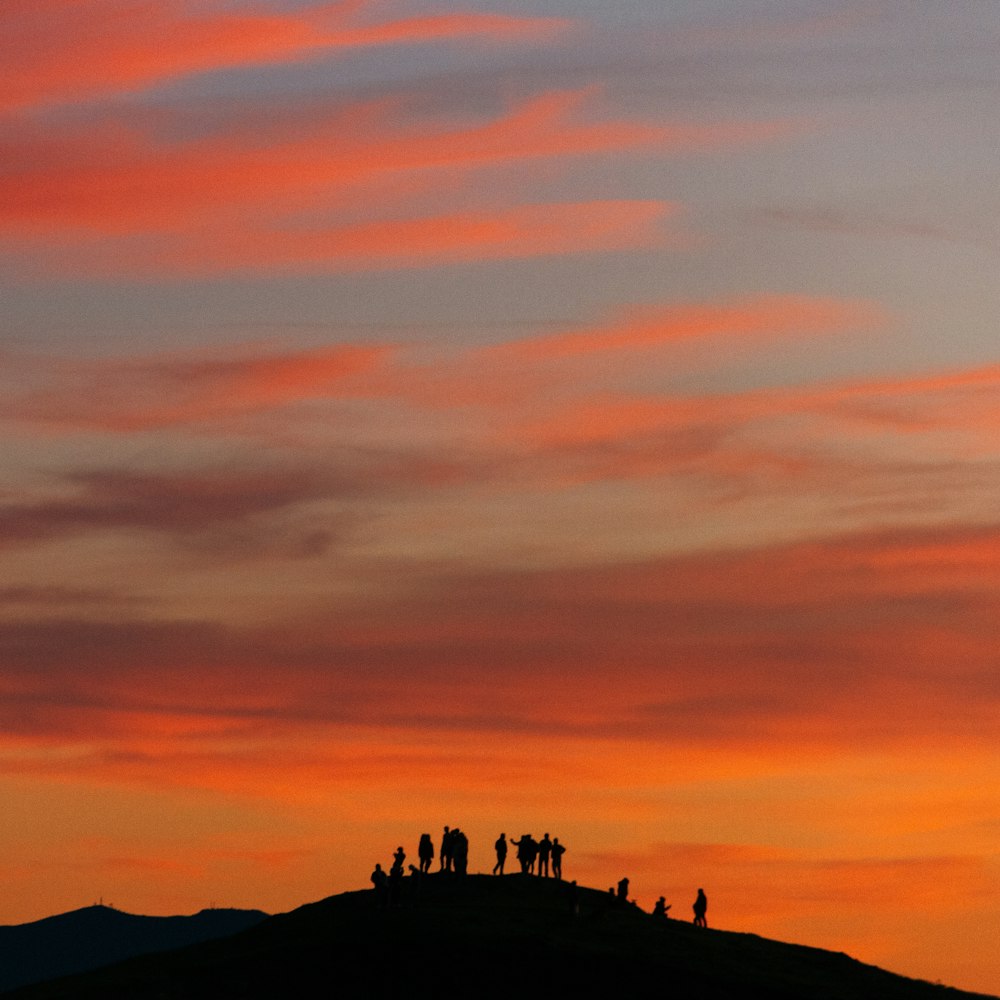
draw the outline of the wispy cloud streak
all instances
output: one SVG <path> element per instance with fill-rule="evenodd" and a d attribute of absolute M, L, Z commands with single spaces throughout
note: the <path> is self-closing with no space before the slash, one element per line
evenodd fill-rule
<path fill-rule="evenodd" d="M 636 309 L 617 324 L 592 329 L 529 338 L 500 345 L 488 353 L 499 358 L 510 356 L 525 361 L 662 347 L 713 337 L 731 337 L 758 342 L 797 334 L 830 333 L 849 328 L 881 326 L 885 321 L 884 312 L 873 303 L 789 296 L 764 296 L 730 303 L 687 304 L 659 309 Z"/>
<path fill-rule="evenodd" d="M 133 92 L 198 73 L 291 61 L 345 49 L 480 37 L 497 40 L 538 39 L 568 26 L 564 20 L 466 12 L 374 21 L 364 17 L 373 4 L 360 0 L 308 6 L 291 13 L 269 8 L 266 4 L 249 4 L 247 12 L 236 12 L 220 4 L 197 4 L 184 0 L 156 0 L 153 4 L 128 0 L 12 0 L 0 10 L 0 57 L 7 70 L 0 88 L 0 110 L 15 111 L 110 94 Z"/>
<path fill-rule="evenodd" d="M 358 393 L 356 376 L 377 371 L 390 358 L 392 347 L 344 344 L 304 351 L 243 351 L 220 358 L 217 353 L 169 357 L 121 357 L 99 361 L 24 357 L 19 362 L 23 380 L 34 385 L 21 393 L 8 412 L 45 424 L 123 432 L 219 420 L 290 406 L 302 400 L 346 398 Z"/>
<path fill-rule="evenodd" d="M 473 199 L 460 211 L 427 210 L 465 175 L 533 161 L 562 162 L 624 150 L 680 151 L 704 141 L 747 142 L 769 137 L 778 125 L 692 126 L 678 131 L 667 125 L 595 117 L 590 91 L 543 93 L 476 124 L 418 121 L 393 102 L 347 105 L 309 123 L 274 128 L 264 137 L 240 129 L 187 139 L 168 138 L 138 124 L 106 120 L 81 128 L 50 129 L 31 122 L 15 126 L 3 144 L 9 155 L 2 177 L 8 194 L 0 208 L 0 232 L 40 267 L 80 273 L 212 273 L 250 269 L 344 269 L 440 263 L 647 246 L 663 242 L 656 223 L 676 207 L 658 199 L 592 199 L 566 202 L 536 201 L 497 188 L 495 196 Z"/>
<path fill-rule="evenodd" d="M 77 733 L 142 742 L 153 726 L 167 746 L 197 736 L 213 739 L 303 733 L 318 727 L 362 726 L 416 733 L 521 733 L 578 738 L 631 738 L 692 744 L 823 751 L 833 746 L 906 745 L 933 735 L 939 743 L 989 740 L 1000 706 L 991 638 L 996 603 L 998 535 L 994 525 L 976 529 L 874 533 L 747 551 L 714 552 L 609 566 L 529 572 L 453 569 L 337 614 L 285 626 L 234 629 L 204 622 L 85 622 L 68 618 L 3 624 L 5 731 L 25 739 L 75 740 Z M 493 678 L 485 701 L 479 676 L 466 673 L 471 662 Z M 257 679 L 251 690 L 239 680 L 249 673 Z"/>

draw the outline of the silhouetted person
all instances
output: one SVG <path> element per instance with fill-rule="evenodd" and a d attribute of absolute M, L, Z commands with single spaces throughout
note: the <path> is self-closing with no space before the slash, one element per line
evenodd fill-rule
<path fill-rule="evenodd" d="M 443 832 L 440 850 L 440 871 L 448 871 L 451 867 L 451 832 L 449 827 L 445 826 Z"/>
<path fill-rule="evenodd" d="M 434 846 L 428 833 L 421 834 L 421 836 L 418 847 L 419 869 L 421 873 L 428 872 L 434 857 Z"/>
<path fill-rule="evenodd" d="M 707 898 L 702 888 L 699 888 L 696 900 L 693 905 L 694 918 L 693 922 L 696 926 L 707 927 L 706 913 L 707 909 Z"/>
<path fill-rule="evenodd" d="M 538 852 L 538 875 L 548 877 L 549 873 L 549 860 L 553 845 L 547 832 L 543 836 L 542 840 L 538 842 L 537 848 Z"/>
<path fill-rule="evenodd" d="M 530 834 L 525 834 L 518 840 L 513 842 L 517 848 L 517 858 L 520 864 L 522 873 L 527 874 L 531 872 L 537 850 L 537 845 Z"/>
<path fill-rule="evenodd" d="M 399 846 L 393 856 L 393 864 L 390 870 L 390 877 L 393 873 L 398 872 L 401 878 L 404 870 L 404 864 L 406 856 L 403 847 Z"/>
<path fill-rule="evenodd" d="M 508 851 L 508 844 L 505 837 L 505 833 L 501 833 L 495 844 L 495 848 L 497 861 L 493 869 L 493 875 L 504 875 L 504 867 Z"/>
<path fill-rule="evenodd" d="M 534 838 L 529 835 L 526 847 L 526 852 L 528 864 L 528 869 L 529 873 L 534 873 L 538 851 L 538 843 Z"/>
<path fill-rule="evenodd" d="M 452 832 L 451 845 L 452 861 L 452 865 L 455 872 L 460 875 L 465 875 L 467 872 L 468 860 L 468 840 L 465 834 L 456 827 Z"/>
<path fill-rule="evenodd" d="M 665 904 L 665 897 L 661 895 L 655 904 L 652 912 L 654 916 L 666 918 L 668 917 L 668 911 L 672 906 Z"/>
<path fill-rule="evenodd" d="M 627 901 L 629 889 L 629 879 L 626 877 L 619 881 L 617 888 L 617 898 L 622 902 Z"/>
<path fill-rule="evenodd" d="M 388 901 L 388 878 L 380 864 L 376 864 L 370 878 L 374 888 L 377 906 L 383 907 L 387 905 Z"/>
<path fill-rule="evenodd" d="M 558 837 L 553 840 L 551 849 L 552 861 L 552 869 L 554 877 L 558 879 L 562 879 L 562 857 L 566 850 L 565 846 L 560 843 Z"/>

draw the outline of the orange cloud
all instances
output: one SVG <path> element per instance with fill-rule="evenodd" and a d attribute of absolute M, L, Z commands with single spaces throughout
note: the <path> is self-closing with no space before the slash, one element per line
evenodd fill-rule
<path fill-rule="evenodd" d="M 996 402 L 1000 388 L 1000 365 L 985 365 L 978 368 L 893 379 L 887 378 L 805 390 L 793 405 L 803 405 L 857 424 L 903 433 L 958 430 L 974 432 L 994 442 L 1000 426 L 1000 405 Z"/>
<path fill-rule="evenodd" d="M 6 141 L 14 164 L 4 179 L 8 195 L 0 207 L 0 230 L 41 266 L 87 273 L 222 271 L 255 268 L 343 269 L 421 264 L 649 246 L 662 240 L 651 224 L 673 208 L 661 202 L 619 200 L 507 205 L 485 196 L 458 214 L 432 214 L 414 205 L 414 194 L 449 190 L 460 173 L 526 160 L 583 156 L 614 149 L 670 144 L 669 128 L 632 122 L 588 121 L 580 108 L 587 94 L 558 92 L 538 96 L 487 122 L 471 126 L 391 122 L 389 103 L 348 107 L 329 118 L 277 131 L 263 142 L 259 135 L 217 134 L 207 138 L 166 142 L 135 128 L 112 123 L 54 133 L 24 124 Z"/>
<path fill-rule="evenodd" d="M 124 358 L 96 361 L 8 356 L 6 369 L 14 375 L 7 395 L 6 416 L 56 425 L 123 431 L 217 420 L 314 399 L 368 398 L 389 405 L 393 400 L 440 409 L 509 409 L 514 400 L 529 413 L 551 411 L 504 432 L 536 449 L 613 443 L 666 432 L 689 433 L 692 448 L 703 438 L 703 429 L 795 410 L 800 404 L 792 391 L 708 397 L 628 398 L 607 393 L 587 398 L 590 369 L 575 373 L 584 399 L 569 398 L 556 412 L 548 401 L 563 379 L 558 367 L 535 364 L 616 352 L 625 358 L 648 349 L 667 349 L 700 338 L 723 337 L 738 341 L 838 331 L 852 324 L 878 325 L 878 311 L 868 304 L 772 295 L 718 306 L 703 304 L 669 306 L 656 311 L 659 322 L 624 323 L 526 339 L 469 351 L 444 351 L 448 363 L 416 363 L 388 345 L 341 345 L 295 352 L 276 352 L 246 344 L 229 358 L 199 355 Z M 344 233 L 230 242 L 220 235 L 215 251 L 188 249 L 183 267 L 256 258 L 270 264 L 328 259 L 373 265 L 381 257 L 400 266 L 425 261 L 529 255 L 623 246 L 657 239 L 656 224 L 669 209 L 657 202 L 599 202 L 528 206 L 490 214 L 444 217 L 360 226 Z"/>
<path fill-rule="evenodd" d="M 42 423 L 122 432 L 196 422 L 219 420 L 289 405 L 308 399 L 349 397 L 357 392 L 355 377 L 378 370 L 389 354 L 389 347 L 345 344 L 296 352 L 270 352 L 223 358 L 208 356 L 119 358 L 109 361 L 63 361 L 22 359 L 22 366 L 29 369 L 44 368 L 51 388 L 42 387 L 26 392 L 13 406 L 21 417 Z"/>
<path fill-rule="evenodd" d="M 656 309 L 636 310 L 621 321 L 605 327 L 523 339 L 506 343 L 490 350 L 491 355 L 529 360 L 540 360 L 614 351 L 647 349 L 710 337 L 723 336 L 764 340 L 792 335 L 825 333 L 858 327 L 867 329 L 884 326 L 884 312 L 873 303 L 793 296 L 771 295 L 720 304 L 687 304 Z"/>
<path fill-rule="evenodd" d="M 0 58 L 6 69 L 0 89 L 0 109 L 9 111 L 84 99 L 103 94 L 132 92 L 182 77 L 208 71 L 299 60 L 319 53 L 359 47 L 414 43 L 479 36 L 500 39 L 539 37 L 564 28 L 568 22 L 553 18 L 522 18 L 466 12 L 390 20 L 380 23 L 357 23 L 356 18 L 371 5 L 361 0 L 307 7 L 295 13 L 240 13 L 199 9 L 187 0 L 157 0 L 151 4 L 124 0 L 43 0 L 35 4 L 11 0 L 0 8 Z"/>
<path fill-rule="evenodd" d="M 746 485 L 751 474 L 764 474 L 771 482 L 829 487 L 846 475 L 859 485 L 875 467 L 857 445 L 878 449 L 883 475 L 919 476 L 922 468 L 927 487 L 933 485 L 936 463 L 954 464 L 956 454 L 983 457 L 995 455 L 1000 413 L 996 403 L 1000 372 L 995 365 L 965 371 L 905 378 L 822 384 L 709 395 L 628 395 L 603 389 L 554 398 L 545 405 L 525 409 L 525 418 L 500 428 L 497 439 L 547 456 L 553 472 L 561 468 L 564 481 L 644 477 L 685 471 Z M 573 350 L 632 350 L 628 338 L 581 335 L 570 338 Z M 515 348 L 531 357 L 547 357 L 546 337 Z M 907 458 L 906 438 L 919 436 L 926 444 L 919 462 Z M 967 477 L 990 472 L 967 463 L 961 473 Z M 563 349 L 554 337 L 556 358 Z M 797 324 L 792 320 L 785 329 L 793 333 Z M 838 328 L 831 313 L 831 330 Z M 778 333 L 777 323 L 766 332 Z"/>
<path fill-rule="evenodd" d="M 823 945 L 891 965 L 892 945 L 986 906 L 996 818 L 995 736 L 1000 707 L 995 660 L 1000 531 L 991 527 L 871 532 L 786 545 L 530 571 L 472 565 L 471 555 L 429 567 L 378 559 L 363 567 L 364 587 L 349 600 L 331 599 L 330 585 L 287 617 L 255 595 L 253 624 L 241 627 L 111 610 L 84 623 L 76 595 L 0 620 L 0 774 L 31 789 L 33 812 L 8 793 L 9 811 L 27 832 L 8 837 L 15 884 L 38 905 L 56 883 L 35 834 L 88 870 L 75 891 L 92 893 L 97 873 L 114 876 L 116 903 L 146 910 L 199 894 L 194 909 L 213 898 L 280 909 L 364 883 L 366 865 L 449 821 L 471 834 L 473 871 L 489 871 L 496 833 L 550 830 L 569 846 L 567 873 L 584 884 L 609 885 L 626 873 L 645 908 L 662 892 L 685 920 L 696 885 L 708 888 L 711 924 Z M 75 807 L 70 832 L 91 821 L 104 833 L 120 812 L 135 842 L 67 844 L 50 819 L 61 796 L 90 792 L 93 809 Z M 198 809 L 204 828 L 234 830 L 213 844 L 189 824 Z M 164 479 L 146 485 L 150 506 L 171 494 Z M 40 897 L 22 872 L 40 869 L 46 874 Z M 859 913 L 878 921 L 876 932 L 859 931 Z M 249 843 L 243 825 L 263 832 Z"/>
<path fill-rule="evenodd" d="M 491 121 L 479 125 L 452 127 L 418 122 L 392 123 L 389 102 L 351 106 L 310 123 L 305 134 L 274 134 L 262 145 L 259 135 L 231 134 L 167 143 L 130 126 L 113 123 L 51 133 L 33 125 L 20 126 L 4 143 L 17 165 L 5 172 L 6 197 L 0 208 L 0 229 L 22 236 L 82 233 L 107 236 L 204 228 L 205 216 L 233 222 L 232 213 L 253 210 L 259 217 L 274 218 L 306 208 L 353 206 L 360 186 L 385 186 L 387 176 L 429 172 L 445 186 L 453 183 L 449 171 L 478 169 L 492 164 L 546 158 L 579 156 L 627 148 L 685 149 L 690 138 L 675 144 L 670 127 L 632 122 L 585 120 L 579 113 L 589 92 L 559 92 L 534 97 Z"/>
<path fill-rule="evenodd" d="M 309 424 L 312 444 L 337 450 L 337 475 L 315 491 L 314 497 L 436 490 L 471 483 L 505 483 L 520 491 L 563 489 L 591 482 L 678 476 L 684 490 L 718 507 L 792 495 L 857 513 L 854 521 L 889 511 L 892 504 L 922 504 L 921 513 L 962 512 L 971 493 L 995 488 L 995 467 L 986 459 L 996 453 L 996 366 L 951 373 L 702 395 L 627 395 L 604 387 L 610 354 L 624 366 L 642 364 L 644 350 L 670 351 L 695 335 L 686 325 L 677 340 L 627 339 L 582 331 L 582 354 L 548 356 L 545 336 L 488 349 L 459 351 L 403 351 L 387 344 L 343 345 L 292 352 L 240 349 L 231 357 L 184 355 L 95 362 L 8 357 L 4 417 L 59 432 L 89 430 L 129 433 L 157 428 L 196 428 L 200 434 L 258 434 L 253 417 L 281 409 L 284 430 L 300 425 L 295 403 L 317 401 L 378 415 L 382 433 L 364 454 L 346 441 L 333 420 L 324 432 Z M 795 335 L 810 324 L 838 331 L 837 319 L 869 315 L 863 305 L 809 307 L 809 300 L 783 300 L 779 323 L 768 300 L 748 300 L 743 310 L 719 309 L 719 321 L 698 328 L 737 343 L 742 328 L 731 315 L 750 316 L 745 326 L 754 344 L 771 335 Z M 427 234 L 426 253 L 448 254 L 448 239 L 462 240 L 464 231 L 444 235 L 418 226 L 412 234 Z M 503 229 L 517 252 L 530 253 L 531 226 Z M 18 507 L 11 522 L 20 538 L 35 537 L 34 518 Z M 416 420 L 423 431 L 423 445 L 404 443 Z M 50 513 L 62 524 L 79 524 L 91 517 L 63 519 L 55 508 Z M 983 460 L 956 464 L 956 450 Z M 543 213 L 531 213 L 530 224 L 542 225 Z M 691 310 L 712 317 L 710 306 Z M 610 226 L 620 223 L 617 205 Z M 555 228 L 546 238 L 562 239 Z M 565 378 L 567 364 L 578 366 Z"/>
<path fill-rule="evenodd" d="M 142 771 L 153 773 L 177 754 L 234 756 L 233 767 L 260 767 L 238 747 L 345 727 L 410 737 L 505 734 L 509 737 L 651 741 L 661 747 L 734 748 L 764 757 L 845 747 L 989 746 L 999 706 L 994 673 L 994 627 L 999 563 L 981 555 L 998 549 L 996 528 L 859 535 L 819 542 L 571 569 L 525 572 L 436 568 L 432 580 L 398 580 L 345 608 L 302 613 L 294 624 L 239 628 L 203 622 L 90 621 L 55 616 L 0 622 L 0 652 L 5 660 L 0 717 L 9 739 L 47 742 L 125 741 L 144 748 Z M 65 766 L 65 760 L 41 756 L 38 767 Z M 632 761 L 633 778 L 640 782 L 649 767 Z M 178 513 L 181 528 L 199 513 Z"/>
<path fill-rule="evenodd" d="M 670 212 L 670 206 L 654 201 L 598 201 L 519 206 L 509 209 L 353 225 L 322 231 L 248 231 L 230 242 L 223 233 L 190 240 L 177 250 L 153 251 L 145 261 L 135 259 L 124 265 L 137 273 L 198 275 L 259 269 L 309 271 L 397 268 L 631 249 L 654 246 L 664 241 L 658 223 Z M 123 263 L 117 259 L 111 266 L 120 273 Z"/>

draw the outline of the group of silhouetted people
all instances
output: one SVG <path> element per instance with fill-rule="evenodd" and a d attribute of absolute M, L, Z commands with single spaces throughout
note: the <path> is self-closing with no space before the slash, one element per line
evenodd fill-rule
<path fill-rule="evenodd" d="M 562 859 L 566 849 L 557 838 L 553 839 L 546 832 L 542 839 L 537 841 L 529 834 L 524 834 L 519 840 L 511 841 L 517 850 L 516 854 L 522 873 L 562 879 Z M 469 841 L 463 830 L 444 826 L 439 854 L 439 872 L 450 872 L 460 875 L 467 874 Z M 372 883 L 380 897 L 387 903 L 398 897 L 398 883 L 404 875 L 405 852 L 401 845 L 393 855 L 393 863 L 387 874 L 378 863 L 371 875 Z M 420 835 L 417 851 L 420 866 L 409 865 L 412 874 L 423 875 L 429 873 L 435 856 L 435 847 L 429 833 Z M 509 847 L 506 835 L 502 832 L 495 843 L 496 859 L 492 874 L 503 875 Z"/>
<path fill-rule="evenodd" d="M 562 857 L 566 850 L 565 846 L 560 843 L 558 838 L 551 839 L 547 831 L 541 840 L 537 841 L 529 834 L 523 834 L 520 839 L 510 841 L 517 849 L 516 855 L 522 874 L 536 874 L 542 877 L 549 877 L 551 864 L 551 875 L 557 879 L 562 879 Z M 504 875 L 504 867 L 508 851 L 508 843 L 503 832 L 495 843 L 497 861 L 492 874 Z"/>
<path fill-rule="evenodd" d="M 469 845 L 467 836 L 457 827 L 451 829 L 445 825 L 443 832 L 440 853 L 440 871 L 447 872 L 453 872 L 460 875 L 466 874 L 468 865 L 468 849 Z M 430 834 L 424 834 L 421 839 L 422 843 L 426 837 L 426 843 L 430 849 L 430 857 L 433 858 L 433 846 L 430 841 Z M 429 870 L 429 861 L 427 868 L 421 870 Z"/>
<path fill-rule="evenodd" d="M 692 907 L 694 915 L 693 922 L 696 926 L 707 928 L 707 897 L 703 889 L 699 888 Z M 620 880 L 616 886 L 609 887 L 608 893 L 616 901 L 622 903 L 629 902 L 629 880 L 626 876 Z M 661 895 L 653 906 L 652 916 L 664 919 L 668 918 L 671 905 L 666 903 L 665 897 Z"/>
<path fill-rule="evenodd" d="M 401 844 L 393 854 L 393 862 L 388 873 L 383 870 L 381 864 L 377 863 L 370 877 L 373 886 L 376 894 L 376 899 L 380 906 L 394 905 L 399 902 L 400 887 L 405 874 L 404 867 L 406 856 L 403 846 Z M 417 868 L 411 864 L 410 869 L 411 873 L 418 873 L 423 870 L 423 855 L 421 855 L 421 869 Z M 417 853 L 425 847 L 422 839 Z"/>
<path fill-rule="evenodd" d="M 503 875 L 510 844 L 514 845 L 521 873 L 562 880 L 562 859 L 566 849 L 557 838 L 551 838 L 547 832 L 537 841 L 529 834 L 524 834 L 517 840 L 508 841 L 505 833 L 501 833 L 495 843 L 496 863 L 492 871 L 494 875 Z M 393 862 L 387 874 L 378 863 L 370 876 L 379 905 L 388 906 L 398 902 L 406 855 L 403 847 L 399 846 L 393 855 Z M 465 875 L 468 868 L 468 837 L 458 828 L 444 826 L 439 855 L 439 871 Z M 409 865 L 410 873 L 419 877 L 429 873 L 436 853 L 430 833 L 420 835 L 417 851 L 420 866 Z M 707 927 L 707 898 L 703 889 L 699 887 L 693 908 L 695 926 Z M 618 903 L 629 903 L 629 879 L 625 877 L 609 889 L 610 896 Z M 661 895 L 653 907 L 653 917 L 668 918 L 671 907 Z"/>
<path fill-rule="evenodd" d="M 696 926 L 707 928 L 707 898 L 703 888 L 698 888 L 697 895 L 692 907 L 694 915 L 693 922 Z M 671 905 L 667 904 L 664 896 L 660 896 L 654 906 L 652 913 L 654 917 L 668 918 Z"/>

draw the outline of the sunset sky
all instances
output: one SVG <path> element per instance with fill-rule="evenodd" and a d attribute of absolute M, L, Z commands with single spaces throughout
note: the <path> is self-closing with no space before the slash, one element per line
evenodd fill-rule
<path fill-rule="evenodd" d="M 708 891 L 710 924 L 833 949 L 910 975 L 1000 994 L 1000 350 L 1000 183 L 1000 3 L 801 0 L 5 0 L 0 6 L 0 302 L 0 437 L 4 459 L 0 506 L 0 923 L 19 923 L 103 900 L 135 913 L 188 913 L 212 904 L 282 910 L 366 884 L 373 864 L 449 823 L 470 834 L 470 870 L 490 870 L 496 834 L 551 833 L 566 843 L 565 875 L 602 888 L 627 875 L 644 908 L 662 893 L 685 920 L 698 885 Z"/>

